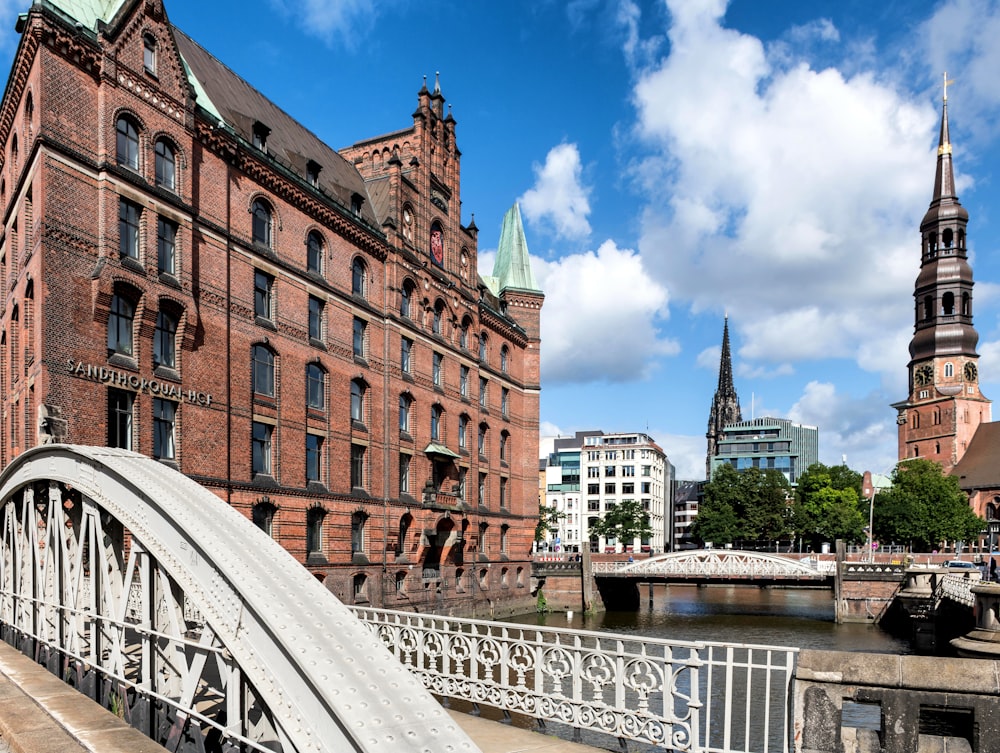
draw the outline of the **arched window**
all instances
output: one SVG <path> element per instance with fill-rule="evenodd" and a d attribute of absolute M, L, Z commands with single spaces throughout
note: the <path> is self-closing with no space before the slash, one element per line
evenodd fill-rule
<path fill-rule="evenodd" d="M 432 322 L 432 330 L 434 334 L 442 335 L 442 322 L 444 314 L 444 303 L 439 298 L 435 303 Z"/>
<path fill-rule="evenodd" d="M 926 321 L 933 319 L 933 313 L 934 309 L 932 296 L 928 295 L 923 298 L 923 309 L 924 307 L 923 319 Z"/>
<path fill-rule="evenodd" d="M 155 179 L 156 185 L 172 191 L 176 189 L 176 161 L 174 147 L 164 139 L 158 139 L 155 146 Z"/>
<path fill-rule="evenodd" d="M 317 434 L 306 433 L 306 482 L 320 482 L 323 464 L 322 461 L 323 437 Z"/>
<path fill-rule="evenodd" d="M 351 515 L 351 549 L 353 555 L 365 552 L 365 527 L 367 516 L 364 512 L 356 511 Z"/>
<path fill-rule="evenodd" d="M 954 294 L 951 292 L 945 292 L 942 297 L 942 314 L 946 316 L 953 315 L 954 313 Z"/>
<path fill-rule="evenodd" d="M 947 227 L 942 234 L 942 242 L 943 246 L 947 249 L 951 248 L 953 244 L 953 230 Z"/>
<path fill-rule="evenodd" d="M 966 317 L 971 316 L 971 297 L 967 292 L 963 292 L 962 297 L 962 309 L 961 314 Z"/>
<path fill-rule="evenodd" d="M 116 160 L 119 165 L 136 170 L 139 168 L 139 142 L 137 125 L 127 116 L 120 116 L 116 124 Z"/>
<path fill-rule="evenodd" d="M 479 425 L 477 446 L 479 455 L 481 456 L 485 456 L 487 452 L 487 443 L 488 427 L 485 423 Z"/>
<path fill-rule="evenodd" d="M 918 411 L 913 411 L 911 418 L 911 429 L 918 429 L 920 426 L 920 420 Z"/>
<path fill-rule="evenodd" d="M 431 408 L 431 414 L 430 418 L 431 424 L 431 441 L 439 441 L 443 432 L 442 428 L 443 416 L 443 410 L 440 405 L 433 405 Z"/>
<path fill-rule="evenodd" d="M 307 237 L 307 270 L 318 274 L 322 272 L 323 243 L 320 234 L 315 231 L 311 231 Z"/>
<path fill-rule="evenodd" d="M 253 506 L 252 513 L 252 519 L 254 524 L 268 535 L 273 537 L 273 524 L 278 509 L 271 502 L 258 502 Z"/>
<path fill-rule="evenodd" d="M 504 374 L 508 372 L 509 364 L 509 349 L 507 345 L 503 345 L 500 352 L 500 358 L 501 370 Z"/>
<path fill-rule="evenodd" d="M 323 555 L 323 524 L 326 513 L 322 508 L 314 507 L 308 510 L 306 516 L 306 541 L 307 557 L 310 555 Z"/>
<path fill-rule="evenodd" d="M 500 456 L 501 461 L 508 461 L 509 459 L 508 455 L 509 449 L 510 436 L 508 432 L 501 432 L 499 448 Z"/>
<path fill-rule="evenodd" d="M 398 529 L 397 554 L 403 554 L 406 550 L 407 536 L 414 517 L 409 513 L 402 515 L 399 521 Z"/>
<path fill-rule="evenodd" d="M 325 409 L 325 393 L 326 373 L 322 367 L 316 363 L 308 363 L 306 370 L 307 396 L 307 404 L 309 408 L 320 410 Z"/>
<path fill-rule="evenodd" d="M 468 432 L 469 417 L 463 413 L 459 418 L 458 435 L 458 442 L 460 449 L 467 449 L 468 444 L 468 440 L 467 436 Z"/>
<path fill-rule="evenodd" d="M 158 313 L 153 345 L 154 353 L 154 364 L 170 368 L 176 368 L 176 336 L 178 324 L 178 318 L 172 313 L 161 308 Z"/>
<path fill-rule="evenodd" d="M 486 363 L 488 354 L 488 339 L 485 332 L 480 334 L 479 341 L 479 360 Z"/>
<path fill-rule="evenodd" d="M 413 300 L 414 284 L 409 280 L 405 280 L 401 289 L 400 310 L 401 317 L 411 318 Z"/>
<path fill-rule="evenodd" d="M 413 221 L 414 217 L 412 207 L 408 204 L 403 207 L 402 214 L 402 232 L 404 239 L 412 243 L 413 239 Z"/>
<path fill-rule="evenodd" d="M 275 360 L 273 352 L 264 345 L 254 345 L 252 351 L 252 390 L 254 394 L 271 397 L 275 396 Z"/>
<path fill-rule="evenodd" d="M 462 321 L 459 338 L 459 344 L 462 349 L 468 349 L 471 320 L 466 316 Z"/>
<path fill-rule="evenodd" d="M 144 68 L 147 73 L 154 75 L 157 73 L 157 47 L 155 37 L 148 33 L 143 35 L 143 58 Z"/>
<path fill-rule="evenodd" d="M 120 294 L 115 293 L 112 297 L 108 322 L 107 347 L 110 352 L 131 356 L 133 352 L 133 324 L 135 312 L 135 306 Z"/>
<path fill-rule="evenodd" d="M 399 398 L 399 430 L 406 433 L 410 433 L 410 418 L 412 399 L 407 393 L 402 393 Z"/>
<path fill-rule="evenodd" d="M 353 422 L 364 423 L 365 415 L 365 407 L 364 403 L 365 395 L 365 384 L 359 378 L 351 381 L 351 418 Z"/>
<path fill-rule="evenodd" d="M 947 362 L 944 366 L 944 377 L 954 377 L 954 366 L 952 362 Z"/>
<path fill-rule="evenodd" d="M 359 258 L 355 258 L 352 263 L 352 294 L 358 296 L 365 297 L 367 291 L 366 268 L 363 260 Z"/>
<path fill-rule="evenodd" d="M 252 218 L 252 239 L 253 243 L 261 245 L 267 248 L 271 248 L 272 242 L 272 212 L 270 206 L 263 199 L 258 199 L 253 202 L 251 210 Z"/>
<path fill-rule="evenodd" d="M 434 222 L 431 228 L 430 237 L 430 256 L 433 263 L 440 267 L 444 267 L 444 238 L 442 228 L 439 222 Z"/>

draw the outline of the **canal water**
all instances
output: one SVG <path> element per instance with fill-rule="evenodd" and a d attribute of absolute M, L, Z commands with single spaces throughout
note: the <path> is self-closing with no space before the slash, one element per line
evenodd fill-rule
<path fill-rule="evenodd" d="M 670 640 L 774 645 L 813 649 L 898 654 L 912 653 L 908 642 L 894 637 L 871 624 L 835 624 L 832 590 L 823 589 L 786 589 L 739 586 L 716 586 L 660 585 L 654 587 L 652 604 L 648 599 L 649 592 L 646 586 L 641 587 L 641 605 L 637 612 L 600 612 L 587 615 L 575 612 L 570 618 L 564 613 L 529 614 L 508 618 L 510 622 L 556 628 L 569 628 L 632 634 Z"/>

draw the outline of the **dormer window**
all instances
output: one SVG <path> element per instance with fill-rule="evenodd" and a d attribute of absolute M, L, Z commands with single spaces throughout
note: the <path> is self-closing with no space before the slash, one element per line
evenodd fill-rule
<path fill-rule="evenodd" d="M 252 142 L 254 147 L 266 152 L 267 148 L 267 140 L 270 133 L 272 130 L 262 123 L 258 121 L 254 123 L 252 133 Z"/>
<path fill-rule="evenodd" d="M 351 209 L 352 213 L 356 216 L 360 216 L 364 200 L 359 194 L 356 193 L 351 196 Z"/>
<path fill-rule="evenodd" d="M 322 167 L 314 161 L 308 160 L 306 167 L 306 179 L 309 184 L 314 187 L 318 187 L 319 183 L 319 174 Z"/>

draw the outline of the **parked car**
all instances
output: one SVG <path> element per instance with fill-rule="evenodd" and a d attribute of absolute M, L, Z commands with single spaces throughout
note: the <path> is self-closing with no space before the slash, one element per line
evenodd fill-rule
<path fill-rule="evenodd" d="M 944 567 L 953 570 L 976 570 L 978 569 L 974 563 L 968 561 L 958 560 L 952 560 L 944 562 Z"/>

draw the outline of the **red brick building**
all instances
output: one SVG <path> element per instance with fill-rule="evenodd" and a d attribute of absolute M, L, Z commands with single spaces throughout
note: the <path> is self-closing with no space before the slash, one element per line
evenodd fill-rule
<path fill-rule="evenodd" d="M 469 614 L 518 610 L 529 604 L 530 551 L 536 517 L 540 291 L 533 278 L 517 207 L 505 217 L 493 277 L 477 274 L 478 229 L 461 223 L 460 166 L 455 123 L 438 86 L 420 88 L 411 126 L 336 153 L 170 23 L 161 0 L 109 1 L 106 15 L 77 0 L 36 2 L 18 23 L 21 39 L 0 110 L 3 302 L 0 376 L 3 398 L 2 463 L 38 442 L 123 446 L 172 464 L 254 519 L 345 601 Z"/>

